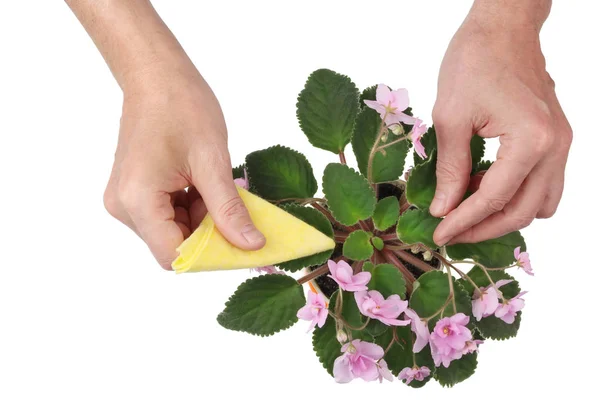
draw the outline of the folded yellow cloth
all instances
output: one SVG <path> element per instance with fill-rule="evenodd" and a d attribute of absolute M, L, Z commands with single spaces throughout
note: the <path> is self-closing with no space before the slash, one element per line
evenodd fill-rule
<path fill-rule="evenodd" d="M 329 237 L 310 225 L 286 212 L 280 208 L 239 187 L 238 191 L 249 212 L 253 222 L 266 238 L 266 244 L 262 249 L 254 251 L 245 251 L 235 247 L 224 238 L 217 229 L 212 218 L 208 214 L 192 235 L 181 244 L 178 249 L 179 255 L 172 265 L 173 269 L 176 273 L 251 268 L 272 265 L 326 251 L 335 247 L 335 242 Z"/>

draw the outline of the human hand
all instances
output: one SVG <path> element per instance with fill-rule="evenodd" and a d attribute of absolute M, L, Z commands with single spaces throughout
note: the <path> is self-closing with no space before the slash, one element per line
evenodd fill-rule
<path fill-rule="evenodd" d="M 104 197 L 105 205 L 110 214 L 128 226 L 145 241 L 162 267 L 169 270 L 177 254 L 175 250 L 190 233 L 197 227 L 208 210 L 219 230 L 233 245 L 248 250 L 255 250 L 264 246 L 265 238 L 254 226 L 233 182 L 230 159 L 227 148 L 227 132 L 221 109 L 211 89 L 195 70 L 181 76 L 174 70 L 138 75 L 134 84 L 124 91 L 124 101 L 119 138 L 113 169 Z M 193 185 L 187 192 L 183 189 Z"/>
<path fill-rule="evenodd" d="M 545 61 L 540 48 L 539 30 L 549 10 L 541 10 L 545 15 L 518 13 L 510 8 L 505 16 L 502 9 L 487 10 L 477 6 L 478 1 L 452 40 L 442 63 L 438 85 L 438 95 L 433 114 L 438 139 L 437 184 L 435 197 L 430 209 L 433 216 L 446 216 L 434 233 L 434 241 L 440 245 L 450 242 L 477 242 L 500 236 L 529 225 L 535 218 L 548 218 L 555 213 L 562 194 L 567 157 L 572 138 L 572 131 L 555 95 L 554 83 L 545 69 Z M 477 191 L 458 206 L 469 184 L 471 165 L 469 142 L 474 133 L 486 138 L 500 137 L 500 144 L 497 159 L 483 178 Z"/>

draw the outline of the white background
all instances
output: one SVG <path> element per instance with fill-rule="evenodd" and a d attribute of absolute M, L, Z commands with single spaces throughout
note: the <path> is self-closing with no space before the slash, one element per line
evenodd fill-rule
<path fill-rule="evenodd" d="M 399 383 L 336 385 L 315 358 L 305 322 L 267 339 L 224 330 L 214 321 L 231 292 L 250 275 L 248 271 L 179 275 L 160 270 L 140 239 L 104 212 L 102 196 L 112 163 L 120 115 L 121 93 L 88 36 L 62 1 L 1 2 L 0 16 L 0 399 L 196 399 L 206 397 L 279 399 L 284 398 L 359 398 L 369 396 L 452 399 L 482 397 L 488 399 L 524 398 L 528 395 L 569 395 L 584 399 L 595 398 L 598 352 L 597 340 L 599 264 L 598 251 L 597 181 L 599 136 L 597 121 L 600 64 L 598 60 L 599 8 L 593 1 L 557 1 L 543 32 L 543 49 L 561 101 L 575 132 L 562 205 L 553 220 L 535 222 L 525 232 L 537 277 L 521 277 L 522 286 L 529 291 L 519 337 L 508 342 L 489 342 L 482 346 L 476 376 L 448 391 L 432 381 L 425 389 L 413 390 Z M 154 1 L 155 5 L 219 97 L 228 122 L 233 162 L 242 163 L 245 153 L 281 142 L 308 155 L 318 178 L 333 155 L 310 147 L 295 119 L 295 99 L 310 72 L 323 66 L 348 75 L 362 88 L 380 82 L 409 89 L 413 108 L 428 124 L 436 92 L 437 71 L 447 44 L 468 10 L 471 1 L 296 1 Z"/>

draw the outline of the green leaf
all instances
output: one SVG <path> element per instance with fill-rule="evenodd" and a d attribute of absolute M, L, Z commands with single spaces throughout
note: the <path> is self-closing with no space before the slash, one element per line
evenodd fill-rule
<path fill-rule="evenodd" d="M 448 277 L 446 273 L 439 271 L 430 271 L 420 276 L 418 280 L 409 302 L 409 306 L 422 318 L 428 318 L 435 314 L 444 307 L 443 311 L 430 320 L 429 324 L 432 329 L 438 320 L 444 317 L 455 314 L 452 300 L 447 303 L 450 293 L 450 287 Z M 455 296 L 456 308 L 456 312 L 471 316 L 471 299 L 465 289 L 453 278 L 453 285 Z"/>
<path fill-rule="evenodd" d="M 398 375 L 400 371 L 406 367 L 413 367 L 412 347 L 411 340 L 412 333 L 409 326 L 403 327 L 392 327 L 379 336 L 375 338 L 374 343 L 380 346 L 385 350 L 389 345 L 393 338 L 394 328 L 400 343 L 396 342 L 391 346 L 388 352 L 384 355 L 384 359 L 388 365 L 388 367 L 394 375 Z"/>
<path fill-rule="evenodd" d="M 383 334 L 387 331 L 389 327 L 378 320 L 374 319 L 370 320 L 365 329 L 366 332 L 374 338 L 375 338 Z"/>
<path fill-rule="evenodd" d="M 437 246 L 433 240 L 433 233 L 442 219 L 431 216 L 428 210 L 409 210 L 401 215 L 398 221 L 397 230 L 398 239 L 407 244 L 413 244 L 420 243 L 430 248 L 435 249 Z"/>
<path fill-rule="evenodd" d="M 373 247 L 370 241 L 372 235 L 362 230 L 358 230 L 353 232 L 348 236 L 343 245 L 343 255 L 348 258 L 352 260 L 365 260 L 371 257 L 373 253 Z"/>
<path fill-rule="evenodd" d="M 241 284 L 226 304 L 225 310 L 218 315 L 217 320 L 222 326 L 230 330 L 247 332 L 255 335 L 268 336 L 290 327 L 298 320 L 296 315 L 298 310 L 305 304 L 305 298 L 302 286 L 297 283 L 295 279 L 289 276 L 278 274 L 270 274 L 252 278 Z"/>
<path fill-rule="evenodd" d="M 515 320 L 512 324 L 508 324 L 493 315 L 484 318 L 480 321 L 474 321 L 474 324 L 482 335 L 486 338 L 498 340 L 504 340 L 516 336 L 520 326 L 521 316 L 521 312 L 518 312 Z M 510 275 L 503 271 L 487 271 L 494 282 L 505 279 L 513 280 L 514 281 L 503 286 L 499 289 L 506 299 L 512 298 L 520 293 L 520 288 L 518 282 Z M 490 285 L 489 279 L 479 267 L 474 267 L 466 274 L 480 287 L 484 288 Z M 458 281 L 468 290 L 469 297 L 472 297 L 475 291 L 473 285 L 463 278 Z"/>
<path fill-rule="evenodd" d="M 490 169 L 493 163 L 493 162 L 488 160 L 484 160 L 475 165 L 473 169 L 472 174 L 475 174 L 479 172 L 486 171 Z"/>
<path fill-rule="evenodd" d="M 477 165 L 481 160 L 485 152 L 485 140 L 481 137 L 477 135 L 474 135 L 471 140 L 470 145 L 471 157 L 473 166 Z M 424 145 L 427 155 L 430 155 L 434 150 L 437 151 L 437 140 L 435 127 L 431 126 L 426 133 L 421 139 L 421 143 Z M 422 159 L 414 152 L 414 165 L 417 166 L 427 161 Z"/>
<path fill-rule="evenodd" d="M 349 226 L 353 225 L 359 221 L 369 218 L 373 213 L 376 201 L 375 194 L 371 186 L 364 177 L 346 165 L 331 163 L 325 167 L 323 182 L 323 191 L 326 197 L 328 204 L 330 210 L 335 219 L 344 225 Z"/>
<path fill-rule="evenodd" d="M 483 157 L 485 152 L 485 139 L 477 135 L 474 135 L 471 140 L 470 144 L 470 148 L 472 161 L 472 166 L 477 166 Z"/>
<path fill-rule="evenodd" d="M 442 386 L 449 387 L 453 386 L 458 383 L 463 381 L 473 375 L 477 366 L 477 352 L 468 354 L 457 360 L 451 362 L 448 368 L 444 368 L 443 366 L 437 367 L 435 374 L 435 378 Z"/>
<path fill-rule="evenodd" d="M 368 164 L 369 156 L 381 127 L 381 117 L 375 110 L 368 108 L 364 108 L 358 115 L 352 139 L 352 145 L 357 161 L 359 169 L 364 176 L 368 176 Z M 373 183 L 377 183 L 393 181 L 397 180 L 404 172 L 405 160 L 409 149 L 408 140 L 404 140 L 384 149 L 384 153 L 378 152 L 373 156 L 372 173 Z M 388 140 L 389 143 L 397 137 L 390 133 Z"/>
<path fill-rule="evenodd" d="M 418 164 L 411 170 L 406 189 L 406 196 L 408 201 L 412 204 L 422 209 L 429 208 L 434 196 L 437 182 L 436 171 L 437 155 L 435 151 L 433 151 L 425 162 Z"/>
<path fill-rule="evenodd" d="M 251 153 L 246 158 L 246 166 L 252 190 L 261 197 L 268 200 L 279 200 L 289 198 L 312 198 L 317 190 L 317 183 L 310 164 L 304 155 L 286 147 L 280 146 L 275 146 Z"/>
<path fill-rule="evenodd" d="M 371 279 L 368 284 L 369 290 L 377 290 L 386 298 L 394 294 L 400 295 L 402 299 L 406 299 L 406 284 L 403 275 L 396 267 L 391 264 L 379 264 L 375 266 L 371 263 L 365 263 L 363 270 L 371 273 Z"/>
<path fill-rule="evenodd" d="M 385 244 L 383 240 L 379 237 L 372 237 L 371 240 L 372 245 L 378 250 L 382 250 L 384 248 Z"/>
<path fill-rule="evenodd" d="M 244 172 L 245 164 L 242 164 L 232 169 L 233 178 L 235 179 L 240 178 L 244 178 Z"/>
<path fill-rule="evenodd" d="M 399 203 L 397 198 L 393 196 L 389 196 L 382 199 L 376 204 L 375 209 L 373 213 L 373 221 L 376 229 L 383 231 L 393 226 L 397 222 L 399 215 Z"/>
<path fill-rule="evenodd" d="M 341 344 L 338 342 L 337 337 L 336 324 L 334 319 L 329 316 L 325 324 L 322 328 L 316 328 L 313 333 L 312 344 L 313 342 L 313 348 L 320 361 L 329 374 L 333 376 L 333 366 L 335 359 L 341 355 Z"/>
<path fill-rule="evenodd" d="M 328 219 L 320 212 L 315 209 L 307 207 L 303 207 L 297 204 L 288 204 L 281 207 L 287 212 L 307 223 L 323 233 L 333 239 L 334 235 L 332 226 Z M 295 272 L 307 267 L 315 265 L 320 265 L 326 262 L 330 257 L 333 252 L 333 249 L 323 252 L 300 258 L 289 261 L 279 264 L 280 268 L 290 272 Z"/>
<path fill-rule="evenodd" d="M 510 265 L 516 261 L 514 257 L 514 248 L 521 247 L 522 251 L 526 251 L 526 245 L 524 240 L 518 230 L 498 238 L 489 240 L 482 242 L 472 244 L 468 243 L 455 244 L 446 247 L 448 254 L 452 259 L 457 260 L 472 259 L 482 264 L 487 267 L 494 268 L 504 267 Z"/>
<path fill-rule="evenodd" d="M 360 107 L 361 109 L 367 107 L 365 103 L 364 104 L 364 100 L 376 100 L 376 95 L 377 85 L 373 85 L 363 90 L 361 94 L 360 95 L 359 101 Z"/>
<path fill-rule="evenodd" d="M 350 141 L 353 132 L 356 116 L 359 109 L 358 99 L 359 95 L 358 90 L 353 82 L 348 77 L 326 69 L 320 69 L 311 74 L 304 88 L 299 95 L 297 105 L 297 115 L 301 128 L 313 146 L 330 151 L 336 154 L 340 153 Z"/>

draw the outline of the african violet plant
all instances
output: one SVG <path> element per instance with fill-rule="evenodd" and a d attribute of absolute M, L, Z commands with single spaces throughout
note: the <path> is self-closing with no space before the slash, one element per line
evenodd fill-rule
<path fill-rule="evenodd" d="M 263 336 L 268 336 L 293 325 L 299 318 L 310 321 L 314 349 L 321 363 L 337 382 L 348 382 L 356 378 L 369 381 L 398 378 L 413 387 L 421 387 L 433 378 L 446 387 L 469 378 L 476 370 L 478 348 L 485 339 L 506 339 L 516 336 L 524 303 L 519 283 L 505 271 L 516 266 L 533 275 L 524 241 L 519 232 L 475 244 L 455 244 L 438 248 L 432 239 L 434 230 L 442 219 L 433 217 L 428 211 L 436 187 L 436 136 L 434 127 L 428 128 L 412 115 L 406 89 L 392 91 L 385 85 L 372 86 L 360 93 L 350 78 L 322 68 L 312 74 L 298 97 L 297 115 L 301 128 L 312 145 L 335 154 L 340 160 L 325 167 L 322 183 L 324 198 L 315 198 L 317 183 L 311 166 L 303 155 L 286 147 L 277 146 L 248 154 L 245 164 L 233 170 L 237 183 L 248 187 L 254 193 L 274 203 L 334 239 L 337 244 L 336 249 L 257 270 L 267 273 L 245 281 L 230 298 L 217 321 L 226 328 Z M 492 163 L 482 160 L 485 141 L 476 135 L 471 141 L 472 177 L 480 176 Z M 358 171 L 347 165 L 344 150 L 351 142 L 358 165 Z M 414 150 L 414 168 L 405 174 L 405 160 L 412 146 Z M 287 275 L 298 271 L 306 271 L 299 280 Z M 307 301 L 301 286 L 306 283 L 310 285 Z M 471 270 L 462 270 L 457 265 L 469 265 Z"/>

